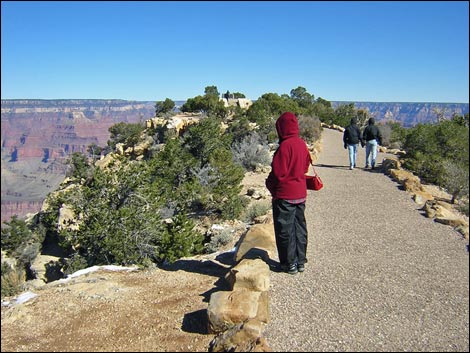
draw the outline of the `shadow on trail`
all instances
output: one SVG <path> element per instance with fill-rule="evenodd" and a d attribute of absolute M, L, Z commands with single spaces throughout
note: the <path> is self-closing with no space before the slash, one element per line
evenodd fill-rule
<path fill-rule="evenodd" d="M 314 167 L 323 168 L 327 168 L 340 169 L 349 170 L 349 165 L 333 165 L 318 163 L 320 164 L 314 164 Z M 382 166 L 377 166 L 373 169 L 370 168 L 358 167 L 357 166 L 353 169 L 358 170 L 362 170 L 367 172 L 376 173 L 383 173 L 383 171 Z"/>
<path fill-rule="evenodd" d="M 374 169 L 370 168 L 358 168 L 361 169 L 367 172 L 374 173 L 379 173 L 384 174 L 383 168 L 380 166 L 376 167 Z"/>
<path fill-rule="evenodd" d="M 333 165 L 323 164 L 319 163 L 321 164 L 314 164 L 314 167 L 325 168 L 345 169 L 349 169 L 349 165 Z"/>

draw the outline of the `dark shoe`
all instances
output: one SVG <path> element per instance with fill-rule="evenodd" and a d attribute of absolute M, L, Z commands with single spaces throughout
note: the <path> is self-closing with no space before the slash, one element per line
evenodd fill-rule
<path fill-rule="evenodd" d="M 298 272 L 304 272 L 305 269 L 304 264 L 298 264 L 297 267 Z"/>
<path fill-rule="evenodd" d="M 297 264 L 292 264 L 288 266 L 288 268 L 287 273 L 292 275 L 297 274 L 298 271 Z"/>

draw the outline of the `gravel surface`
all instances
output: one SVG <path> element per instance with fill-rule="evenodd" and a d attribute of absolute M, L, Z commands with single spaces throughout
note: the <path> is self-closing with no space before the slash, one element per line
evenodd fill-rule
<path fill-rule="evenodd" d="M 322 134 L 322 152 L 314 165 L 325 185 L 321 192 L 309 191 L 306 212 L 309 233 L 308 260 L 305 272 L 294 275 L 271 272 L 270 305 L 271 319 L 264 332 L 270 348 L 276 351 L 469 351 L 469 262 L 468 241 L 450 227 L 437 223 L 423 215 L 408 193 L 402 190 L 400 185 L 378 170 L 365 170 L 365 149 L 359 148 L 358 168 L 350 171 L 347 152 L 343 147 L 341 132 L 325 129 Z M 379 153 L 377 160 L 380 166 L 385 154 Z"/>

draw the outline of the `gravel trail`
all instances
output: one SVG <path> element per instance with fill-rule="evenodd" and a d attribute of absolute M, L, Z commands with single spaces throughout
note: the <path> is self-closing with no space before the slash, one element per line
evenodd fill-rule
<path fill-rule="evenodd" d="M 306 212 L 309 233 L 308 256 L 305 272 L 294 275 L 271 272 L 270 305 L 271 319 L 263 333 L 271 349 L 277 351 L 469 351 L 469 262 L 468 241 L 450 227 L 437 223 L 423 215 L 408 193 L 402 190 L 398 184 L 380 171 L 365 170 L 365 149 L 359 147 L 358 168 L 350 171 L 347 152 L 343 147 L 341 132 L 325 129 L 322 134 L 322 150 L 315 166 L 325 185 L 321 192 L 309 191 Z M 379 168 L 385 154 L 379 153 L 377 160 Z"/>

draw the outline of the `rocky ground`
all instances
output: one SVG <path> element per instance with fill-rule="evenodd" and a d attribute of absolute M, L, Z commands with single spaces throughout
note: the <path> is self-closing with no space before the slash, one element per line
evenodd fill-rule
<path fill-rule="evenodd" d="M 55 281 L 31 292 L 37 295 L 24 303 L 15 305 L 14 298 L 10 298 L 10 305 L 1 305 L 1 351 L 135 351 L 149 351 L 182 352 L 192 351 L 207 352 L 214 335 L 208 332 L 206 311 L 211 293 L 220 290 L 229 290 L 223 277 L 229 269 L 232 256 L 230 250 L 237 240 L 235 236 L 232 244 L 227 244 L 219 255 L 215 254 L 184 259 L 163 268 L 157 268 L 140 271 L 116 271 L 100 270 L 64 281 Z M 265 173 L 248 173 L 244 181 L 244 191 L 251 186 L 264 185 Z"/>
<path fill-rule="evenodd" d="M 162 270 L 158 269 L 130 272 L 97 271 L 62 284 L 51 284 L 35 291 L 36 296 L 25 303 L 9 307 L 1 306 L 1 343 L 2 351 L 170 351 L 176 352 L 193 351 L 207 351 L 213 335 L 208 333 L 206 311 L 211 292 L 217 289 L 216 283 L 224 271 L 208 260 L 207 264 L 194 260 L 192 265 L 185 269 Z"/>

